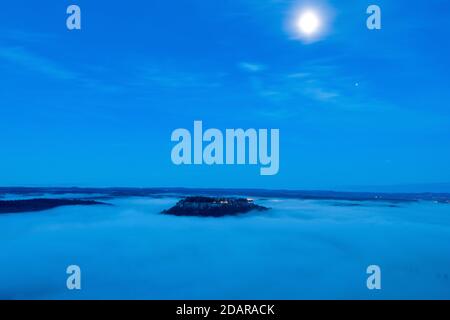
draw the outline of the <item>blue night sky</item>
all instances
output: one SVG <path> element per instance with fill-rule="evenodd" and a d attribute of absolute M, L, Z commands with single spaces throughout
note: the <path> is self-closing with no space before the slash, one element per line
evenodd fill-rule
<path fill-rule="evenodd" d="M 450 182 L 450 42 L 449 1 L 425 1 L 319 1 L 327 9 L 328 32 L 314 42 L 305 42 L 295 38 L 286 26 L 301 1 L 264 0 L 90 1 L 16 0 L 2 2 L 0 13 L 0 186 L 134 186 L 241 187 L 319 189 L 347 186 L 376 186 Z M 192 128 L 194 120 L 202 120 L 205 128 L 280 128 L 280 172 L 274 176 L 259 176 L 259 166 L 176 166 L 172 164 L 170 135 L 175 128 Z M 382 30 L 372 32 L 366 28 L 366 7 L 377 3 L 382 9 Z M 82 30 L 69 31 L 66 27 L 66 7 L 71 4 L 80 5 L 82 12 Z"/>

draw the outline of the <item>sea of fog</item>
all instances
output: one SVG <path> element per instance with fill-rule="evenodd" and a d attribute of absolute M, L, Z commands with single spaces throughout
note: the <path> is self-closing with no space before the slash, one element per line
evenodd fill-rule
<path fill-rule="evenodd" d="M 362 206 L 351 206 L 355 202 L 281 199 L 257 199 L 257 203 L 271 207 L 270 211 L 223 218 L 200 218 L 167 216 L 159 213 L 177 202 L 177 198 L 120 198 L 109 201 L 115 206 L 80 206 L 64 207 L 40 212 L 0 215 L 0 299 L 273 299 L 435 299 L 450 299 L 450 205 L 430 202 L 402 203 L 393 207 L 388 203 L 361 202 Z M 82 289 L 69 291 L 66 287 L 66 267 L 74 264 L 80 266 Z M 373 264 L 381 266 L 381 290 L 368 290 L 366 286 L 366 267 Z"/>

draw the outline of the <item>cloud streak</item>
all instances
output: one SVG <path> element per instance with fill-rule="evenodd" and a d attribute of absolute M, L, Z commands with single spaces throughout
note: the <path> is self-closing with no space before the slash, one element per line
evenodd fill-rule
<path fill-rule="evenodd" d="M 254 73 L 262 71 L 264 71 L 266 68 L 267 67 L 261 64 L 246 62 L 240 62 L 238 65 L 240 69 L 246 72 Z"/>
<path fill-rule="evenodd" d="M 80 78 L 79 74 L 68 69 L 46 58 L 37 55 L 27 50 L 22 47 L 4 47 L 0 49 L 0 59 L 1 59 L 9 63 L 52 78 L 62 80 L 75 80 Z"/>

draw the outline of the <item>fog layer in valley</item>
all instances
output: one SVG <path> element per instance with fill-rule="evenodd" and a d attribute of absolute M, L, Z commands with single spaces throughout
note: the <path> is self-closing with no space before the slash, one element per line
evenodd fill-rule
<path fill-rule="evenodd" d="M 34 299 L 116 299 L 311 299 L 316 298 L 333 299 L 450 298 L 450 205 L 430 202 L 407 203 L 392 207 L 387 203 L 360 202 L 361 206 L 351 206 L 349 202 L 277 199 L 256 200 L 258 204 L 272 207 L 271 211 L 226 218 L 196 218 L 167 216 L 159 213 L 176 203 L 176 198 L 123 198 L 110 201 L 116 206 L 64 207 L 41 212 L 0 215 L 0 298 L 7 299 L 29 298 Z M 369 291 L 366 286 L 366 267 L 373 264 L 380 265 L 382 272 L 382 290 Z M 69 291 L 66 287 L 66 266 L 80 265 L 82 274 L 82 290 Z"/>

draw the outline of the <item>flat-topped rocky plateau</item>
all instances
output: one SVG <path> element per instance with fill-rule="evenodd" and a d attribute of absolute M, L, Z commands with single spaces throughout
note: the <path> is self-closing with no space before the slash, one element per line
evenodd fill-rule
<path fill-rule="evenodd" d="M 177 202 L 177 204 L 171 208 L 161 212 L 165 214 L 180 216 L 215 217 L 229 216 L 233 216 L 246 213 L 252 211 L 264 211 L 269 210 L 269 208 L 255 204 L 252 199 L 242 198 L 220 197 L 189 196 Z"/>

